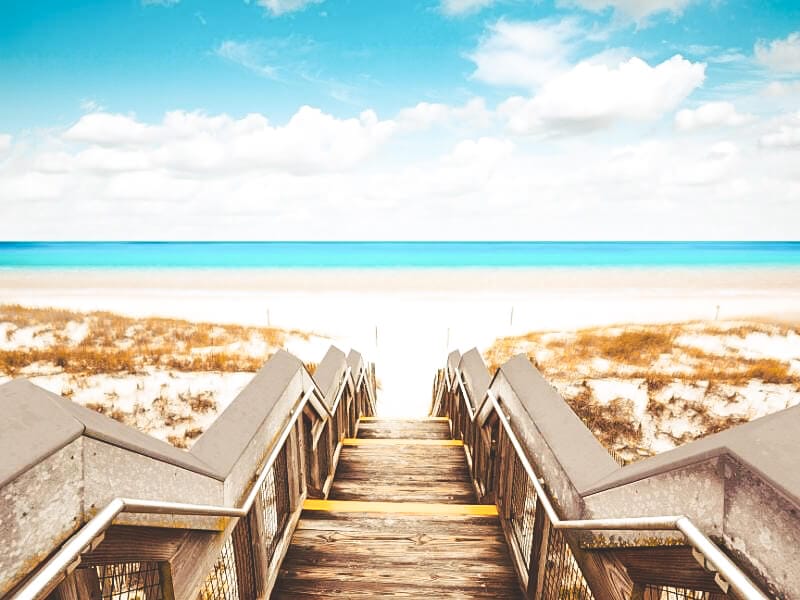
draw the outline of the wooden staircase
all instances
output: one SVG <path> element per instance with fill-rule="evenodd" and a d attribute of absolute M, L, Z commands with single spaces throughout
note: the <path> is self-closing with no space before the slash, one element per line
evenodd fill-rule
<path fill-rule="evenodd" d="M 522 597 L 494 505 L 477 505 L 461 442 L 451 439 L 448 419 L 396 420 L 365 418 L 359 421 L 357 438 L 345 440 L 328 500 L 307 500 L 273 592 L 272 598 L 376 598 L 386 596 L 405 598 L 515 598 Z"/>

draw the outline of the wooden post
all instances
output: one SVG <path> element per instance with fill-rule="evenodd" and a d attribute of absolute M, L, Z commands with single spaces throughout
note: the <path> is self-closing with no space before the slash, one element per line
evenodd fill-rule
<path fill-rule="evenodd" d="M 267 540 L 265 539 L 264 506 L 261 494 L 258 493 L 251 509 L 248 514 L 251 549 L 252 547 L 253 578 L 255 582 L 255 593 L 260 596 L 264 591 L 269 573 L 268 568 L 266 552 Z"/>
<path fill-rule="evenodd" d="M 547 552 L 551 528 L 551 523 L 537 497 L 537 505 L 535 511 L 533 531 L 533 538 L 531 548 L 531 554 L 529 564 L 527 598 L 534 600 L 539 600 L 542 596 L 543 591 L 544 575 L 546 571 Z"/>
<path fill-rule="evenodd" d="M 101 596 L 100 583 L 96 572 L 94 568 L 78 568 L 68 575 L 60 585 L 48 596 L 48 600 L 100 600 Z"/>
<path fill-rule="evenodd" d="M 175 600 L 174 588 L 170 563 L 166 561 L 159 562 L 159 570 L 161 589 L 161 596 L 162 600 Z"/>

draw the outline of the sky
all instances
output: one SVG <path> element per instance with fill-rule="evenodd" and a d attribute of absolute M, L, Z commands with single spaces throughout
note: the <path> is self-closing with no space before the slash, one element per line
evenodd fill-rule
<path fill-rule="evenodd" d="M 0 238 L 8 240 L 213 240 L 404 239 L 519 240 L 798 239 L 800 225 L 800 2 L 793 0 L 192 0 L 36 1 L 0 0 Z"/>

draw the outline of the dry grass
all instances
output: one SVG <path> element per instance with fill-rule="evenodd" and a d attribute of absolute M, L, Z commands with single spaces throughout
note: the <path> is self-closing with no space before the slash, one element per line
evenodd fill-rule
<path fill-rule="evenodd" d="M 735 337 L 744 338 L 752 334 L 786 336 L 799 331 L 792 326 L 763 323 L 718 323 L 689 322 L 660 325 L 622 325 L 560 333 L 538 333 L 498 339 L 483 355 L 492 372 L 515 354 L 523 351 L 548 380 L 563 390 L 568 403 L 608 450 L 624 450 L 626 460 L 641 458 L 647 449 L 637 446 L 646 442 L 630 401 L 621 398 L 602 404 L 594 398 L 586 380 L 605 380 L 634 382 L 645 390 L 647 400 L 648 440 L 654 435 L 663 435 L 680 444 L 747 422 L 749 414 L 744 398 L 736 389 L 754 385 L 789 385 L 800 393 L 800 373 L 792 371 L 789 362 L 773 358 L 747 359 L 737 347 L 725 345 L 725 338 Z M 708 350 L 689 344 L 686 336 L 719 336 L 721 345 Z M 682 386 L 703 397 L 703 401 L 688 401 L 674 395 L 666 399 L 663 392 L 669 385 L 680 391 Z M 710 407 L 742 402 L 743 412 L 736 414 L 736 407 L 723 411 L 731 415 L 716 415 Z M 676 436 L 671 433 L 675 422 L 689 423 L 689 430 Z"/>
<path fill-rule="evenodd" d="M 173 446 L 180 449 L 187 449 L 188 447 L 187 439 L 185 435 L 181 436 L 172 434 L 167 436 L 167 442 Z"/>
<path fill-rule="evenodd" d="M 229 346 L 255 340 L 271 349 L 284 346 L 288 335 L 309 339 L 309 334 L 295 330 L 196 323 L 178 319 L 150 318 L 137 319 L 101 311 L 88 313 L 48 308 L 29 308 L 16 305 L 0 305 L 0 323 L 9 323 L 13 326 L 6 329 L 6 336 L 10 342 L 19 328 L 34 328 L 34 339 L 45 333 L 53 334 L 55 342 L 45 347 L 0 350 L 0 373 L 15 376 L 24 368 L 37 363 L 53 365 L 66 373 L 87 375 L 100 374 L 141 373 L 147 366 L 184 371 L 256 372 L 270 356 L 271 352 L 255 356 L 240 350 L 230 350 Z M 63 334 L 67 323 L 87 323 L 86 336 L 75 344 Z"/>
<path fill-rule="evenodd" d="M 54 308 L 40 308 L 26 307 L 16 304 L 7 304 L 5 305 L 0 305 L 0 322 L 6 322 L 11 324 L 18 328 L 37 326 L 45 326 L 60 329 L 65 327 L 70 321 L 81 320 L 75 316 L 81 314 L 72 311 Z"/>
<path fill-rule="evenodd" d="M 599 334 L 591 330 L 578 332 L 577 338 L 574 343 L 574 351 L 581 356 L 592 357 L 597 356 L 611 360 L 623 361 L 633 364 L 648 364 L 663 354 L 668 354 L 673 350 L 674 340 L 674 334 L 670 332 L 647 330 L 626 330 L 617 335 Z"/>
<path fill-rule="evenodd" d="M 604 447 L 611 449 L 625 447 L 638 446 L 642 438 L 641 427 L 635 423 L 632 401 L 620 398 L 614 399 L 607 404 L 602 404 L 594 398 L 591 388 L 584 381 L 579 393 L 566 400 L 576 414 L 595 435 Z"/>
<path fill-rule="evenodd" d="M 203 392 L 197 395 L 179 394 L 179 399 L 184 402 L 187 402 L 194 413 L 204 414 L 210 412 L 216 412 L 217 408 L 217 404 L 213 397 L 213 392 Z"/>

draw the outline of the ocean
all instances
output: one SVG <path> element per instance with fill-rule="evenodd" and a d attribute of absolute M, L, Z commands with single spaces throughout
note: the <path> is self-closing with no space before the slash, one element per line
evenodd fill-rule
<path fill-rule="evenodd" d="M 361 269 L 475 268 L 654 267 L 800 267 L 800 242 L 372 242 L 306 242 L 0 242 L 0 269 L 123 269 L 127 268 L 236 269 L 356 268 Z"/>

